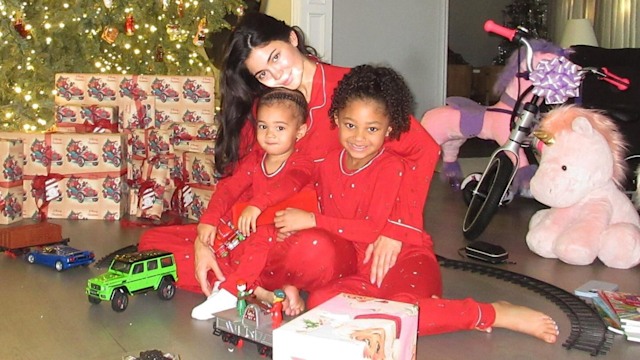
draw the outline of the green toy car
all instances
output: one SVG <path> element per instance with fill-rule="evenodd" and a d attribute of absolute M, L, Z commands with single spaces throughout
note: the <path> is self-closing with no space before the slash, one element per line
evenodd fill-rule
<path fill-rule="evenodd" d="M 103 301 L 111 301 L 112 309 L 118 313 L 126 310 L 128 303 L 128 296 L 147 291 L 157 290 L 159 297 L 164 300 L 172 300 L 176 290 L 175 282 L 178 280 L 174 255 L 169 252 L 157 250 L 146 251 L 117 255 L 112 262 L 107 272 L 101 275 L 88 280 L 86 291 L 90 303 L 97 304 Z"/>

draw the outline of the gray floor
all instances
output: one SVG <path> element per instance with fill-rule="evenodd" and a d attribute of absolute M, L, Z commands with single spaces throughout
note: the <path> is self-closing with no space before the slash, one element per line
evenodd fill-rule
<path fill-rule="evenodd" d="M 30 265 L 23 260 L 0 255 L 0 276 L 2 287 L 0 295 L 0 359 L 120 359 L 126 355 L 136 355 L 142 350 L 158 349 L 180 355 L 183 360 L 200 359 L 261 359 L 253 345 L 230 352 L 220 339 L 211 335 L 211 321 L 193 321 L 189 315 L 192 307 L 204 300 L 202 296 L 180 290 L 172 301 L 162 301 L 153 293 L 132 297 L 128 309 L 123 313 L 114 313 L 107 302 L 95 306 L 88 302 L 84 292 L 86 280 L 102 272 L 94 267 L 74 269 L 61 273 L 46 267 Z M 558 321 L 561 333 L 558 344 L 549 345 L 527 336 L 497 329 L 491 334 L 470 331 L 419 338 L 418 359 L 464 359 L 472 357 L 479 359 L 590 359 L 591 355 L 582 351 L 565 349 L 562 344 L 570 333 L 570 322 L 557 306 L 529 290 L 491 278 L 459 271 L 444 269 L 445 297 L 460 298 L 470 296 L 483 301 L 502 299 L 536 308 L 548 313 Z M 501 265 L 506 269 L 531 276 L 571 291 L 588 280 L 597 279 L 618 283 L 621 290 L 640 292 L 640 268 L 625 270 L 608 269 L 600 263 L 582 267 L 567 265 L 558 261 L 543 259 L 531 253 L 524 242 L 528 219 L 539 206 L 532 200 L 518 199 L 507 208 L 501 209 L 481 239 L 501 245 L 510 252 L 510 258 L 517 264 Z M 425 212 L 426 227 L 433 236 L 438 254 L 458 260 L 457 250 L 466 244 L 460 229 L 465 207 L 460 194 L 451 191 L 438 181 L 434 181 Z M 63 225 L 64 236 L 70 237 L 72 246 L 92 250 L 100 257 L 114 250 L 136 242 L 142 228 L 122 228 L 119 223 L 96 221 L 53 221 Z M 617 335 L 613 347 L 605 357 L 613 359 L 640 359 L 640 343 L 632 343 Z M 473 171 L 478 162 L 468 161 L 462 164 L 465 172 Z"/>

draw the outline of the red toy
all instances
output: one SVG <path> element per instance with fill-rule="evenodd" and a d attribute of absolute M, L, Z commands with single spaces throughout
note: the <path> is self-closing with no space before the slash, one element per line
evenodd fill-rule
<path fill-rule="evenodd" d="M 239 245 L 240 242 L 245 240 L 245 238 L 233 224 L 229 221 L 221 219 L 221 220 L 217 228 L 217 231 L 213 246 L 214 253 L 219 257 L 224 257 L 228 256 L 229 252 Z"/>
<path fill-rule="evenodd" d="M 283 316 L 283 302 L 286 297 L 284 290 L 278 289 L 274 291 L 274 298 L 272 306 L 270 310 L 271 314 L 272 324 L 272 329 L 278 328 L 282 324 Z"/>

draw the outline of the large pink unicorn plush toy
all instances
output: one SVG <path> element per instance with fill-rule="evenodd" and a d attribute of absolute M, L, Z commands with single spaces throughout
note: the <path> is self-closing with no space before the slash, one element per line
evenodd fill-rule
<path fill-rule="evenodd" d="M 441 145 L 443 165 L 441 178 L 458 190 L 463 177 L 463 173 L 457 160 L 460 147 L 470 138 L 477 137 L 487 140 L 493 140 L 502 145 L 509 139 L 511 114 L 517 99 L 531 84 L 520 70 L 526 68 L 525 63 L 526 48 L 521 48 L 511 55 L 496 82 L 493 90 L 495 94 L 500 95 L 499 102 L 489 107 L 482 106 L 470 99 L 462 97 L 447 97 L 447 105 L 427 111 L 421 119 L 421 123 L 437 142 Z M 534 69 L 540 60 L 547 59 L 552 59 L 565 54 L 563 49 L 549 42 L 542 40 L 533 40 L 530 42 L 534 53 L 533 65 Z M 525 187 L 524 191 L 528 190 L 528 181 L 535 172 L 535 165 L 530 165 L 525 155 L 521 154 L 520 166 L 513 183 L 512 190 L 515 195 L 521 187 Z M 528 101 L 530 97 L 525 98 L 522 102 Z"/>
<path fill-rule="evenodd" d="M 536 200 L 551 208 L 537 211 L 530 220 L 526 241 L 531 250 L 542 257 L 559 259 L 572 265 L 589 265 L 598 257 L 606 266 L 622 269 L 631 268 L 640 263 L 640 217 L 631 201 L 622 189 L 626 167 L 624 156 L 625 146 L 623 138 L 612 119 L 595 110 L 589 110 L 573 106 L 562 106 L 550 112 L 544 117 L 536 134 L 546 144 L 542 149 L 540 164 L 530 183 L 530 191 Z"/>

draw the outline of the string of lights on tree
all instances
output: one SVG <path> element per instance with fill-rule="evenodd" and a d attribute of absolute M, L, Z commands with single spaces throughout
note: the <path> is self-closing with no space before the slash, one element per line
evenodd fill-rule
<path fill-rule="evenodd" d="M 245 2 L 240 0 L 149 0 L 143 1 L 101 0 L 0 0 L 0 131 L 33 131 L 47 129 L 53 121 L 54 77 L 56 73 L 70 72 L 77 73 L 189 75 L 211 75 L 214 70 L 203 48 L 211 46 L 208 34 L 231 26 L 224 20 L 227 15 L 241 16 L 245 9 Z"/>

